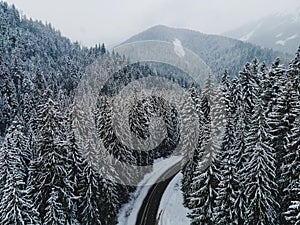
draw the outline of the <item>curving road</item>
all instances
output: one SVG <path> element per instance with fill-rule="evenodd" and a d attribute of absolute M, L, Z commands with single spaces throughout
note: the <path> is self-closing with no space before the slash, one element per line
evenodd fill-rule
<path fill-rule="evenodd" d="M 136 225 L 157 225 L 158 223 L 156 216 L 157 216 L 157 212 L 159 208 L 160 201 L 164 192 L 168 185 L 177 173 L 180 171 L 181 167 L 181 162 L 178 162 L 162 175 L 150 189 L 139 211 L 136 222 Z"/>

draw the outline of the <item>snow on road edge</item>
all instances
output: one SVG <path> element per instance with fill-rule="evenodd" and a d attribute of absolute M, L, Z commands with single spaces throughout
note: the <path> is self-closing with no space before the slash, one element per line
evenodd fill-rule
<path fill-rule="evenodd" d="M 185 208 L 183 205 L 183 195 L 181 190 L 181 186 L 182 174 L 180 171 L 173 179 L 168 186 L 162 197 L 159 208 L 157 218 L 161 212 L 159 223 L 158 225 L 186 225 L 190 224 L 190 219 L 186 217 L 189 212 L 189 209 Z"/>
<path fill-rule="evenodd" d="M 118 218 L 118 225 L 135 225 L 139 210 L 142 205 L 143 201 L 147 195 L 149 190 L 152 186 L 146 184 L 154 184 L 159 177 L 164 173 L 171 167 L 177 163 L 182 160 L 182 156 L 173 156 L 171 157 L 162 161 L 164 162 L 160 161 L 163 159 L 157 159 L 161 162 L 157 164 L 156 163 L 157 161 L 154 163 L 154 167 L 152 172 L 148 174 L 146 174 L 142 181 L 139 184 L 135 192 L 131 194 L 130 201 L 130 202 L 122 206 L 119 213 Z"/>

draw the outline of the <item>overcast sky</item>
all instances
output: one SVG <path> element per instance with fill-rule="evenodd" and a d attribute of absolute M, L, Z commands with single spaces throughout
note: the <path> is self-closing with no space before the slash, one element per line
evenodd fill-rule
<path fill-rule="evenodd" d="M 239 27 L 246 23 L 277 12 L 290 12 L 300 8 L 300 0 L 105 0 L 30 0 L 7 0 L 7 2 L 12 3 L 28 17 L 49 22 L 56 28 L 60 30 L 62 34 L 85 45 L 89 46 L 100 42 L 112 46 L 120 42 L 125 40 L 129 37 L 154 25 L 161 24 L 176 27 L 188 28 L 206 33 L 218 34 Z"/>

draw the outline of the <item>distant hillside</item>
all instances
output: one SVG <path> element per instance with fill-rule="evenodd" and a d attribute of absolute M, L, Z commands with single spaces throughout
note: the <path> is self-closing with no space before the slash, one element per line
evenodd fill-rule
<path fill-rule="evenodd" d="M 224 35 L 230 37 L 256 44 L 261 46 L 288 53 L 293 54 L 300 44 L 300 9 L 297 13 L 291 14 L 275 14 L 264 18 L 237 29 L 224 33 Z"/>
<path fill-rule="evenodd" d="M 199 32 L 190 30 L 173 28 L 161 25 L 157 25 L 130 38 L 126 41 L 124 43 L 146 40 L 158 40 L 172 42 L 180 40 L 182 46 L 193 51 L 201 57 L 210 67 L 217 78 L 227 69 L 231 76 L 237 75 L 238 73 L 243 67 L 245 63 L 250 62 L 255 58 L 268 64 L 272 63 L 276 57 L 280 57 L 285 65 L 294 57 L 291 55 L 274 51 L 269 49 L 265 49 L 255 45 L 237 40 L 221 36 L 204 34 Z M 295 48 L 296 53 L 297 48 Z"/>

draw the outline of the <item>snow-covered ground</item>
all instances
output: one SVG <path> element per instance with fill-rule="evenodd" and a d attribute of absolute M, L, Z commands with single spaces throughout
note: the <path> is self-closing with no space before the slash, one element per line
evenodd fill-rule
<path fill-rule="evenodd" d="M 159 225 L 189 225 L 190 223 L 190 219 L 186 217 L 189 212 L 189 209 L 185 208 L 183 205 L 183 195 L 181 189 L 181 187 L 182 173 L 178 173 L 170 183 L 162 197 L 157 217 L 158 218 L 160 213 Z"/>
<path fill-rule="evenodd" d="M 136 219 L 138 214 L 138 212 L 152 184 L 156 184 L 155 183 L 159 177 L 171 167 L 181 160 L 182 160 L 182 156 L 173 156 L 165 160 L 159 159 L 155 161 L 153 171 L 145 176 L 144 178 L 139 184 L 136 191 L 132 194 L 130 199 L 131 199 L 129 203 L 122 206 L 119 213 L 118 218 L 118 225 L 133 225 L 136 223 Z"/>

